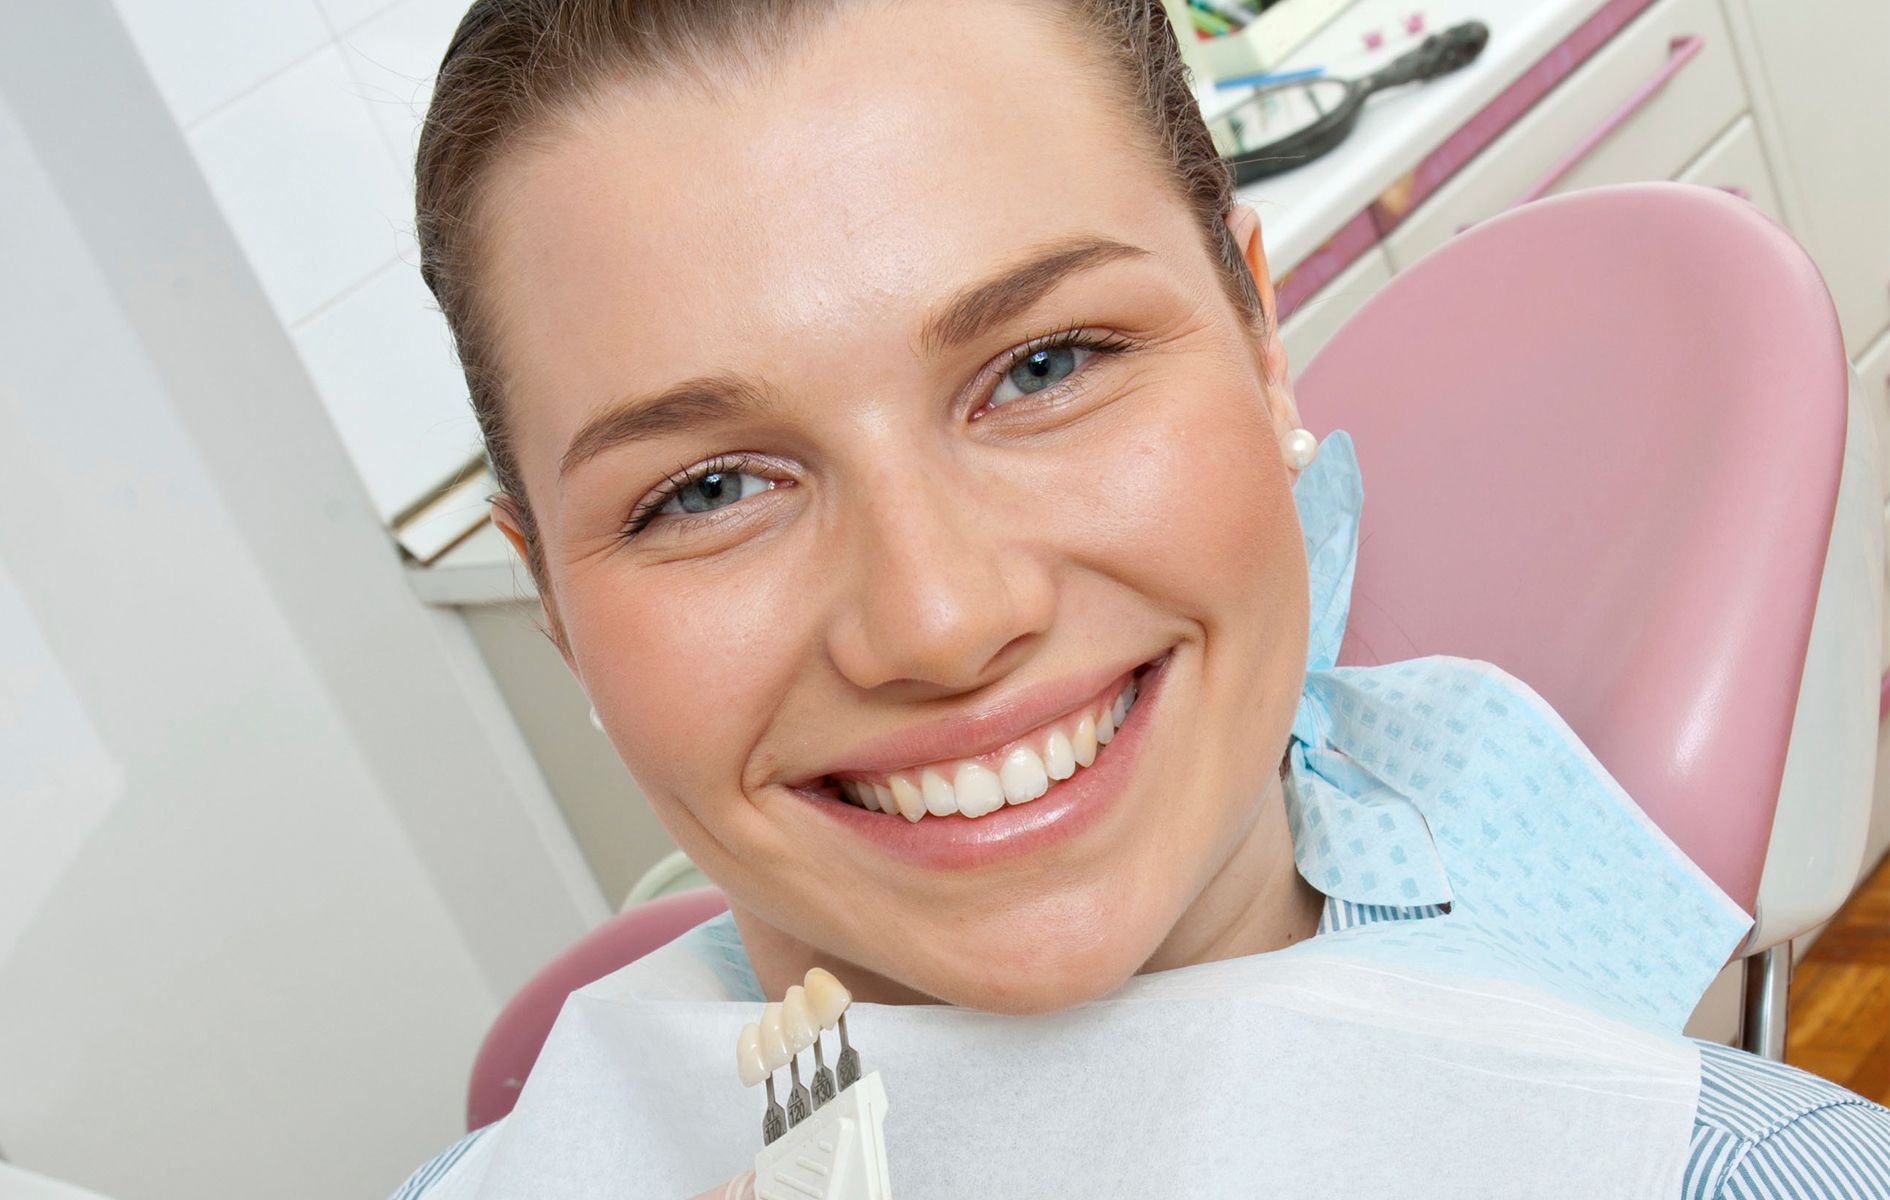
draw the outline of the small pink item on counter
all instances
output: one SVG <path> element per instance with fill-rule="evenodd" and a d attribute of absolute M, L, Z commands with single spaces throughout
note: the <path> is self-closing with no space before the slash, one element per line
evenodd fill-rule
<path fill-rule="evenodd" d="M 1363 37 L 1364 46 L 1369 50 L 1377 50 L 1384 44 L 1384 38 L 1381 32 L 1377 30 L 1366 31 Z"/>
<path fill-rule="evenodd" d="M 1422 11 L 1411 13 L 1405 20 L 1405 29 L 1407 33 L 1415 35 L 1423 32 L 1425 28 L 1425 17 Z"/>

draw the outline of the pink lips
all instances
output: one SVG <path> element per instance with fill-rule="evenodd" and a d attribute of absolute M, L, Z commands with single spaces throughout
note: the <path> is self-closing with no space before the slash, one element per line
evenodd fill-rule
<path fill-rule="evenodd" d="M 963 869 L 1002 861 L 1071 838 L 1103 816 L 1126 788 L 1139 757 L 1144 731 L 1159 703 L 1168 660 L 1164 657 L 1140 679 L 1137 702 L 1112 740 L 1089 767 L 1056 784 L 1039 799 L 976 818 L 927 816 L 913 823 L 898 815 L 872 812 L 809 789 L 796 790 L 823 817 L 896 858 L 928 867 Z M 982 713 L 869 744 L 830 774 L 899 770 L 917 763 L 970 756 L 992 749 L 1080 707 L 1084 699 L 1100 695 L 1129 672 L 1112 669 L 1025 693 L 996 713 Z"/>

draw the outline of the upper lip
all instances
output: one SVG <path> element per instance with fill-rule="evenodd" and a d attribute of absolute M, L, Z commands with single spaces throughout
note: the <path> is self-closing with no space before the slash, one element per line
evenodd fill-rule
<path fill-rule="evenodd" d="M 810 783 L 829 776 L 876 775 L 953 759 L 970 758 L 995 751 L 1052 722 L 1075 713 L 1088 704 L 1107 698 L 1105 692 L 1124 681 L 1148 659 L 1137 659 L 1133 663 L 1096 668 L 1025 687 L 987 701 L 953 716 L 914 726 L 862 742 L 839 755 L 810 778 Z"/>

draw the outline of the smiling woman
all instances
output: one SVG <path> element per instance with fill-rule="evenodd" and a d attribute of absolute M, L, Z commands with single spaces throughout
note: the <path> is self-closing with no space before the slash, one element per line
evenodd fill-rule
<path fill-rule="evenodd" d="M 1237 206 L 1200 123 L 1160 10 L 1146 4 L 497 4 L 471 13 L 443 72 L 420 153 L 425 271 L 455 327 L 503 494 L 495 515 L 540 583 L 548 628 L 675 841 L 726 891 L 748 955 L 771 993 L 819 962 L 842 968 L 863 999 L 934 999 L 1012 1012 L 1058 1008 L 1105 993 L 1136 971 L 1274 948 L 1311 934 L 1321 898 L 1294 871 L 1277 773 L 1304 663 L 1306 571 L 1290 489 L 1295 426 L 1255 217 Z M 1111 706 L 1136 683 L 1142 696 L 1114 743 Z M 1070 767 L 1051 779 L 1051 735 L 1070 743 Z M 845 861 L 845 886 L 798 864 Z M 537 45 L 532 74 L 493 69 Z"/>
<path fill-rule="evenodd" d="M 495 518 L 537 581 L 549 633 L 674 841 L 727 893 L 736 939 L 717 929 L 744 990 L 777 997 L 814 967 L 832 968 L 867 1003 L 933 1002 L 1014 1015 L 1067 1009 L 1171 969 L 1263 956 L 1369 915 L 1323 895 L 1297 870 L 1281 771 L 1308 671 L 1310 577 L 1293 487 L 1317 446 L 1298 424 L 1256 214 L 1234 203 L 1160 7 L 1151 0 L 481 0 L 466 17 L 444 62 L 419 151 L 422 268 L 453 328 L 496 478 Z M 1438 916 L 1429 898 L 1379 915 Z"/>

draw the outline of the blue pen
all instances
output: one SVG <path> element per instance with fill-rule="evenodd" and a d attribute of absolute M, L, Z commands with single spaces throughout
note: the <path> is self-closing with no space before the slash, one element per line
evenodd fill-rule
<path fill-rule="evenodd" d="M 1321 66 L 1285 72 L 1252 74 L 1217 80 L 1215 86 L 1221 89 L 1229 89 L 1251 86 L 1260 86 L 1291 82 L 1319 77 L 1325 75 L 1325 68 Z"/>

